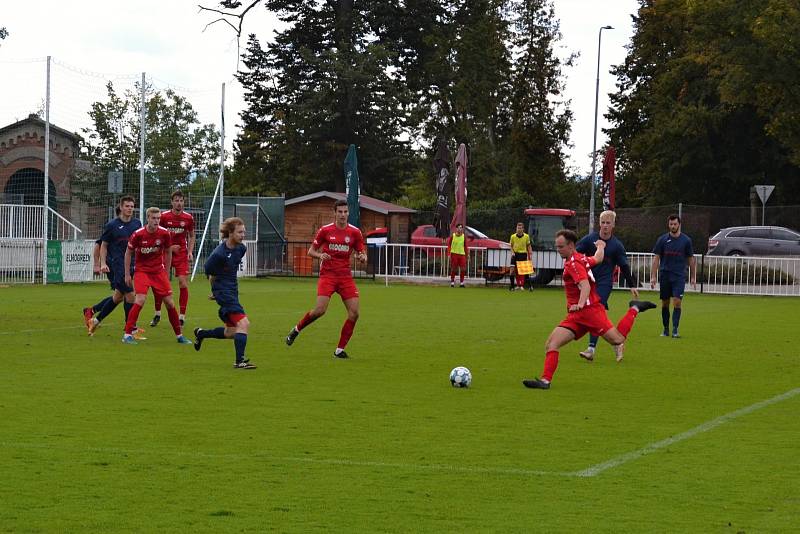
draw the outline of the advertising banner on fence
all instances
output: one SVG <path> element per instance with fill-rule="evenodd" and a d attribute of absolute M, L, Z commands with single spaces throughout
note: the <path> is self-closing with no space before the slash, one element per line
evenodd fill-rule
<path fill-rule="evenodd" d="M 48 283 L 57 283 L 63 281 L 62 272 L 62 251 L 61 242 L 57 241 L 48 241 L 47 244 L 46 267 L 46 279 Z"/>
<path fill-rule="evenodd" d="M 62 276 L 63 282 L 74 282 L 91 281 L 93 276 L 92 269 L 93 258 L 92 256 L 94 243 L 91 241 L 82 241 L 65 241 L 61 242 L 62 270 Z"/>

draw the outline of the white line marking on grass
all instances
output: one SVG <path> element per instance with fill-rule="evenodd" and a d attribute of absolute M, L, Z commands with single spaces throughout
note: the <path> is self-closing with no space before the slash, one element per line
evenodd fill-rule
<path fill-rule="evenodd" d="M 13 331 L 8 331 L 0 332 L 0 335 L 8 335 L 30 333 L 47 332 L 57 330 L 62 330 L 84 328 L 85 330 L 86 326 L 84 325 L 78 325 L 74 326 L 69 326 L 57 327 L 34 329 L 29 329 Z"/>
<path fill-rule="evenodd" d="M 479 473 L 490 474 L 534 476 L 554 476 L 573 477 L 577 476 L 575 472 L 556 472 L 517 468 L 466 466 L 443 464 L 422 464 L 351 460 L 347 459 L 271 456 L 267 453 L 249 452 L 249 458 L 262 458 L 268 461 L 287 463 L 298 463 L 360 467 L 369 467 L 429 471 L 442 471 L 471 474 Z M 181 457 L 223 459 L 240 459 L 242 454 L 226 453 L 207 453 L 195 451 L 179 451 L 175 450 L 163 451 L 140 449 L 128 449 L 108 447 L 60 447 L 56 445 L 12 442 L 0 442 L 0 447 L 5 448 L 30 449 L 39 449 L 82 452 L 92 452 L 110 454 L 150 454 L 162 457 L 171 455 Z"/>
<path fill-rule="evenodd" d="M 713 419 L 684 432 L 671 437 L 646 446 L 640 449 L 627 453 L 590 467 L 584 470 L 573 473 L 574 476 L 583 477 L 592 477 L 602 472 L 619 466 L 623 464 L 697 435 L 711 430 L 725 423 L 763 408 L 794 397 L 800 394 L 800 388 L 796 388 L 771 398 L 748 406 Z"/>

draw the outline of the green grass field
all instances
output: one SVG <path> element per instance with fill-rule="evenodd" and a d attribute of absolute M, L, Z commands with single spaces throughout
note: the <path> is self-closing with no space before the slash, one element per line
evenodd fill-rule
<path fill-rule="evenodd" d="M 662 338 L 659 309 L 640 315 L 628 342 L 625 361 L 616 365 L 610 346 L 602 343 L 594 364 L 577 357 L 585 341 L 566 346 L 551 390 L 523 389 L 520 380 L 541 374 L 545 338 L 564 313 L 563 290 L 514 293 L 495 288 L 422 287 L 360 282 L 362 316 L 349 347 L 350 361 L 331 358 L 345 314 L 335 298 L 327 315 L 306 329 L 290 349 L 283 342 L 286 332 L 313 303 L 316 281 L 266 279 L 241 283 L 242 301 L 252 322 L 247 355 L 260 367 L 253 371 L 234 371 L 232 341 L 206 340 L 201 352 L 176 344 L 167 321 L 147 332 L 148 340 L 134 347 L 121 344 L 122 309 L 114 311 L 94 338 L 87 338 L 79 309 L 107 295 L 104 284 L 0 288 L 0 532 L 266 532 L 479 532 L 789 532 L 800 526 L 800 360 L 796 336 L 799 313 L 797 299 L 687 295 L 680 339 Z M 207 284 L 193 284 L 187 328 L 217 326 L 216 306 L 206 299 Z M 473 387 L 461 390 L 450 387 L 447 374 L 457 364 L 472 369 Z M 612 296 L 611 320 L 621 317 L 630 294 L 619 291 Z M 153 302 L 149 299 L 139 324 L 150 320 Z"/>

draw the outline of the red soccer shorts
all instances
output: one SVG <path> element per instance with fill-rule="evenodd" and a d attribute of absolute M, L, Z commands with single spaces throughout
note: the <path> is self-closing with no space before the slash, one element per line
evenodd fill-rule
<path fill-rule="evenodd" d="M 569 312 L 567 316 L 558 326 L 571 330 L 575 334 L 575 339 L 579 339 L 584 336 L 587 332 L 600 337 L 614 326 L 609 319 L 602 304 L 594 304 L 576 312 Z"/>
<path fill-rule="evenodd" d="M 226 327 L 235 327 L 240 320 L 247 317 L 246 314 L 238 313 L 229 313 L 226 317 L 225 323 Z"/>
<path fill-rule="evenodd" d="M 352 278 L 348 277 L 335 278 L 331 277 L 319 277 L 317 295 L 329 297 L 334 293 L 338 293 L 343 301 L 359 297 L 359 292 Z"/>
<path fill-rule="evenodd" d="M 188 251 L 180 251 L 173 254 L 172 259 L 172 267 L 176 276 L 185 276 L 189 275 L 190 270 L 188 256 Z"/>
<path fill-rule="evenodd" d="M 168 296 L 172 294 L 172 289 L 166 271 L 162 271 L 158 273 L 134 272 L 133 285 L 136 294 L 147 294 L 149 288 L 152 288 L 154 294 L 162 297 Z"/>
<path fill-rule="evenodd" d="M 466 255 L 460 254 L 451 254 L 450 258 L 451 266 L 451 272 L 456 272 L 456 270 L 460 268 L 462 272 L 466 272 Z"/>

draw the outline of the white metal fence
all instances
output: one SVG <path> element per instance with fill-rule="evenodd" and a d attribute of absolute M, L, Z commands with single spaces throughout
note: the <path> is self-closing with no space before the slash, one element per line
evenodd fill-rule
<path fill-rule="evenodd" d="M 6 284 L 15 283 L 34 283 L 41 280 L 42 264 L 42 241 L 33 239 L 8 239 L 0 238 L 0 283 Z"/>
<path fill-rule="evenodd" d="M 0 204 L 0 239 L 43 239 L 43 219 L 44 207 L 39 205 Z M 81 230 L 49 206 L 46 211 L 48 218 L 48 240 L 74 240 L 80 238 Z"/>
<path fill-rule="evenodd" d="M 780 296 L 800 296 L 800 257 L 785 258 L 729 257 L 696 255 L 696 289 L 687 283 L 686 291 L 717 294 Z M 402 244 L 380 244 L 372 250 L 369 268 L 376 278 L 383 278 L 387 284 L 392 281 L 443 283 L 449 280 L 450 261 L 444 246 L 425 246 Z M 10 238 L 0 237 L 0 283 L 35 283 L 42 281 L 42 239 Z M 467 263 L 468 281 L 481 283 L 500 280 L 508 264 L 509 256 L 501 251 L 472 248 Z M 641 288 L 649 288 L 650 272 L 653 254 L 649 253 L 628 253 L 632 274 L 639 280 Z M 241 276 L 254 277 L 258 274 L 258 247 L 256 241 L 245 241 L 248 249 Z M 614 288 L 625 288 L 624 280 L 617 280 Z M 105 275 L 94 275 L 94 281 L 105 281 Z M 560 269 L 561 265 L 551 265 L 535 267 Z M 560 276 L 550 284 L 561 285 Z"/>

